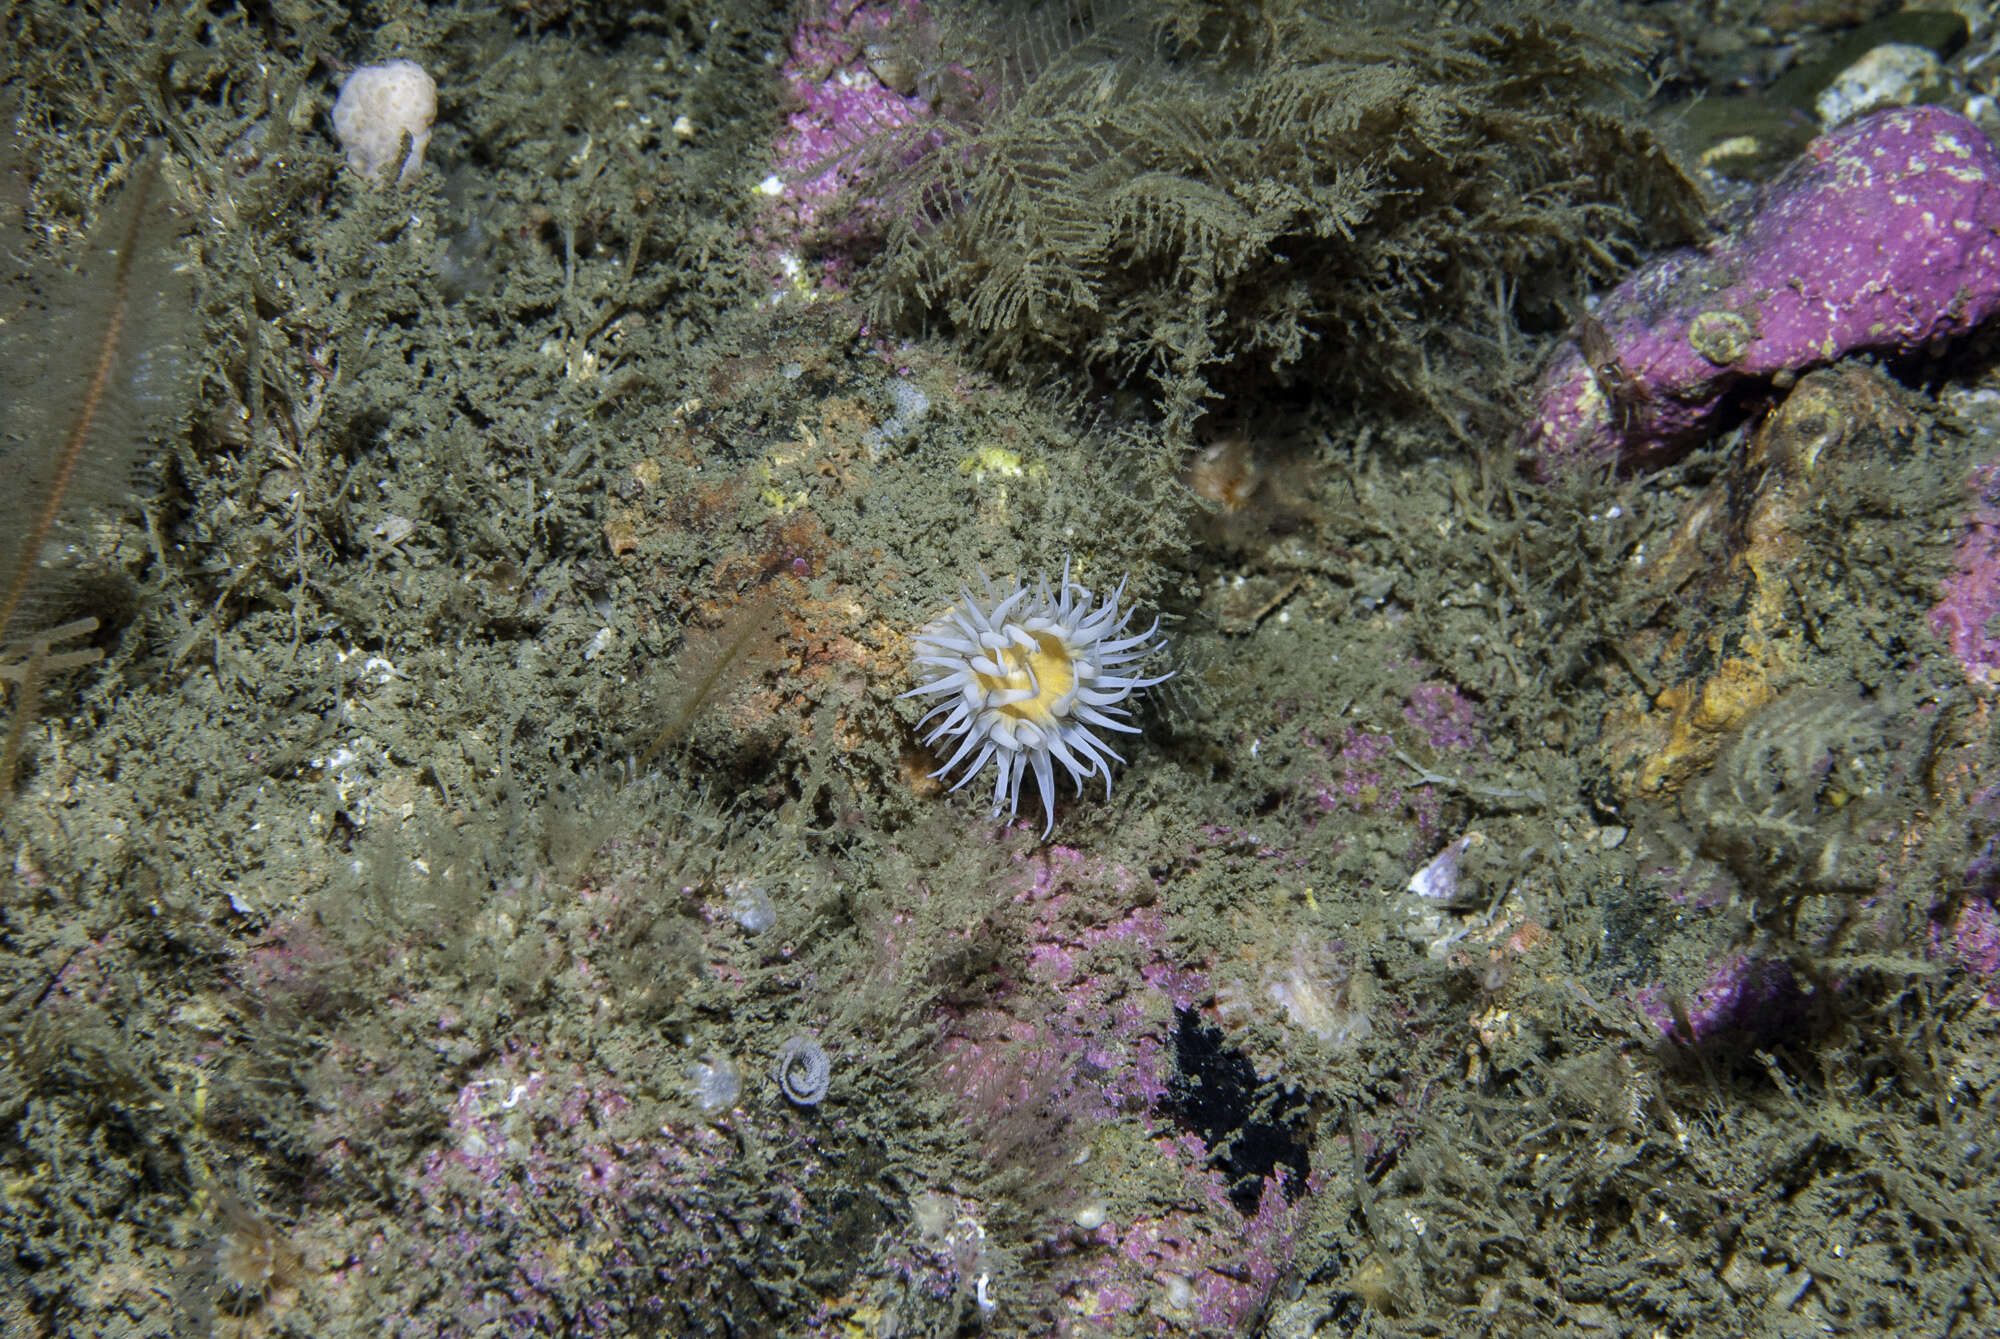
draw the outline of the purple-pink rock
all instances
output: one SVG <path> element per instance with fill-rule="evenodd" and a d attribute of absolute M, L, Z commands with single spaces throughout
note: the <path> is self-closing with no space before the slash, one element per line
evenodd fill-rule
<path fill-rule="evenodd" d="M 1542 378 L 1535 411 L 1520 440 L 1537 473 L 1546 478 L 1576 464 L 1609 458 L 1626 467 L 1660 463 L 1696 440 L 1731 392 L 1747 382 L 1819 365 L 1863 349 L 1909 350 L 1974 329 L 2000 306 L 2000 154 L 1978 126 L 1947 109 L 1923 106 L 1876 113 L 1817 139 L 1765 191 L 1754 214 L 1706 247 L 1667 255 L 1638 271 L 1603 300 L 1594 315 L 1607 340 L 1586 359 L 1582 331 Z"/>

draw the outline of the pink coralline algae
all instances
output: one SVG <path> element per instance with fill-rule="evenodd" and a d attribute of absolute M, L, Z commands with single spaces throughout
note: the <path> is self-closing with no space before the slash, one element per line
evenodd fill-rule
<path fill-rule="evenodd" d="M 1736 952 L 1720 963 L 1694 995 L 1682 1001 L 1679 1017 L 1665 993 L 1656 989 L 1645 992 L 1639 1003 L 1661 1034 L 1696 1043 L 1726 1037 L 1761 1046 L 1796 1032 L 1803 1024 L 1810 993 L 1785 963 Z M 1683 1020 L 1694 1036 L 1686 1036 L 1681 1025 Z"/>
<path fill-rule="evenodd" d="M 1987 1004 L 2000 1008 L 2000 909 L 2000 837 L 1992 837 L 1966 870 L 1962 897 L 1952 899 L 1956 906 L 1932 908 L 1930 953 L 1934 959 L 1955 962 L 1977 981 Z M 2000 787 L 1987 787 L 1974 797 L 1973 808 L 1984 831 L 1993 831 L 1995 807 L 2000 807 Z"/>
<path fill-rule="evenodd" d="M 1310 1188 L 1268 1177 L 1248 1218 L 1231 1201 L 1229 1179 L 1209 1162 L 1210 1147 L 1167 1119 L 1175 1020 L 1207 994 L 1202 976 L 1173 962 L 1165 915 L 1138 888 L 1149 876 L 1056 845 L 1020 862 L 1010 883 L 1027 920 L 1026 958 L 994 996 L 953 1020 L 939 1077 L 980 1125 L 995 1121 L 1018 1074 L 1060 1071 L 1078 1076 L 1067 1104 L 1086 1126 L 1127 1113 L 1149 1113 L 1157 1177 L 1175 1191 L 1143 1206 L 1114 1200 L 1109 1217 L 1061 1243 L 1049 1265 L 1062 1310 L 1054 1334 L 1094 1334 L 1116 1321 L 1125 1333 L 1240 1333 L 1288 1259 L 1304 1205 L 1293 1198 Z"/>
<path fill-rule="evenodd" d="M 565 1292 L 589 1291 L 582 1281 L 620 1260 L 592 1254 L 558 1232 L 543 1235 L 520 1230 L 521 1221 L 556 1215 L 618 1257 L 617 1241 L 639 1235 L 633 1224 L 647 1215 L 670 1215 L 685 1225 L 718 1213 L 708 1189 L 735 1153 L 729 1137 L 704 1125 L 684 1131 L 642 1128 L 633 1121 L 632 1103 L 613 1081 L 572 1060 L 548 1058 L 526 1048 L 489 1060 L 458 1090 L 446 1140 L 427 1155 L 409 1185 L 431 1228 L 426 1249 L 432 1263 L 465 1280 L 464 1331 L 540 1333 L 559 1326 Z M 569 1333 L 618 1333 L 611 1308 L 589 1306 L 568 1317 Z M 693 1244 L 646 1267 L 673 1275 L 701 1266 L 702 1250 Z"/>
<path fill-rule="evenodd" d="M 1981 982 L 1984 1001 L 1991 1006 L 2000 1007 L 2000 915 L 1992 902 L 1983 898 L 1967 899 L 1952 924 L 1933 927 L 1933 953 L 1956 961 Z"/>
<path fill-rule="evenodd" d="M 1578 463 L 1609 458 L 1625 466 L 1659 463 L 1696 438 L 1731 394 L 1746 383 L 1811 367 L 1862 349 L 1911 350 L 1970 331 L 2000 307 L 2000 154 L 1977 125 L 1943 108 L 1923 106 L 1876 113 L 1817 139 L 1766 191 L 1752 216 L 1702 249 L 1671 253 L 1640 270 L 1604 299 L 1593 315 L 1606 340 L 1586 358 L 1588 327 L 1545 374 L 1521 446 L 1544 477 Z"/>
<path fill-rule="evenodd" d="M 1399 812 L 1410 821 L 1411 843 L 1405 854 L 1414 859 L 1436 846 L 1441 828 L 1443 799 L 1435 786 L 1426 783 L 1397 755 L 1399 745 L 1396 735 L 1350 728 L 1337 738 L 1319 741 L 1329 756 L 1329 771 L 1311 784 L 1314 800 L 1323 811 L 1376 815 Z M 1448 716 L 1440 716 L 1414 699 L 1410 723 L 1422 732 L 1429 743 L 1461 738 L 1471 748 L 1478 738 L 1467 722 L 1465 731 L 1456 730 Z M 1437 748 L 1439 756 L 1456 750 L 1455 743 Z"/>
<path fill-rule="evenodd" d="M 1123 1322 L 1128 1333 L 1242 1334 L 1287 1264 L 1303 1213 L 1280 1192 L 1276 1179 L 1267 1181 L 1256 1213 L 1246 1221 L 1238 1216 L 1217 1173 L 1192 1176 L 1187 1187 L 1201 1208 L 1178 1209 L 1103 1233 L 1116 1236 L 1116 1249 L 1080 1265 L 1065 1298 L 1076 1324 L 1060 1333 L 1080 1335 L 1105 1333 L 1105 1325 Z M 1183 1157 L 1194 1163 L 1205 1153 L 1198 1138 L 1183 1136 Z"/>
<path fill-rule="evenodd" d="M 1038 991 L 1031 1018 L 1015 1018 L 1016 992 L 1009 987 L 959 1019 L 940 1076 L 963 1095 L 1000 1088 L 988 1076 L 1012 1066 L 1034 1072 L 1066 1066 L 1090 1073 L 1089 1100 L 1078 1103 L 1087 1117 L 1100 1119 L 1128 1106 L 1155 1106 L 1165 1097 L 1171 1061 L 1163 1038 L 1174 1009 L 1192 1007 L 1202 990 L 1194 975 L 1173 963 L 1163 949 L 1169 935 L 1157 906 L 1134 906 L 1117 916 L 1085 922 L 1091 908 L 1139 901 L 1130 890 L 1143 875 L 1098 862 L 1059 844 L 1020 864 L 1017 899 L 1030 914 L 1027 954 L 1014 984 Z M 1135 969 L 1139 988 L 1123 972 L 1108 974 L 1096 969 L 1107 959 Z"/>
<path fill-rule="evenodd" d="M 1932 629 L 1947 642 L 1971 682 L 1990 685 L 2000 680 L 2000 460 L 1976 469 L 1974 482 L 1979 500 L 1969 517 L 1955 553 L 1954 570 L 1930 616 Z"/>
<path fill-rule="evenodd" d="M 1461 751 L 1485 753 L 1486 746 L 1477 709 L 1456 687 L 1447 683 L 1428 681 L 1417 685 L 1409 692 L 1403 715 L 1433 753 Z"/>
<path fill-rule="evenodd" d="M 838 243 L 877 230 L 876 203 L 864 197 L 860 148 L 900 127 L 930 117 L 929 103 L 913 91 L 900 93 L 876 69 L 883 61 L 870 61 L 871 48 L 881 50 L 881 39 L 923 22 L 922 6 L 906 0 L 865 4 L 832 0 L 812 7 L 794 31 L 781 75 L 795 105 L 774 146 L 770 191 L 785 222 L 784 230 L 797 236 L 820 235 Z M 826 211 L 835 198 L 844 202 L 838 218 Z"/>

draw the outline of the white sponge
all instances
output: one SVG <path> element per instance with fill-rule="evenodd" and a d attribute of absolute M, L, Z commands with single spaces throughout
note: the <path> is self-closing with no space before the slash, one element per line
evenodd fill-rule
<path fill-rule="evenodd" d="M 419 170 L 436 116 L 436 87 L 432 78 L 415 61 L 397 60 L 355 68 L 345 80 L 332 112 L 334 130 L 352 170 L 369 181 L 379 183 L 399 149 L 403 134 L 409 134 L 410 147 L 399 174 L 399 181 L 408 182 Z"/>

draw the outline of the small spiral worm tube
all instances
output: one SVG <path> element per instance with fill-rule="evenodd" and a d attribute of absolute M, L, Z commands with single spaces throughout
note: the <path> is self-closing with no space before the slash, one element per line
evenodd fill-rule
<path fill-rule="evenodd" d="M 826 1051 L 814 1040 L 802 1034 L 794 1034 L 779 1047 L 772 1073 L 787 1098 L 797 1106 L 816 1106 L 824 1100 L 830 1085 L 831 1061 Z"/>

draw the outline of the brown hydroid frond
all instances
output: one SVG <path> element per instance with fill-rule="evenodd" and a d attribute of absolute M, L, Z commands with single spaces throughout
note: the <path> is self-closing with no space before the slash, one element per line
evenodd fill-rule
<path fill-rule="evenodd" d="M 37 706 L 38 686 L 44 675 L 97 659 L 94 650 L 56 652 L 58 644 L 95 630 L 94 618 L 52 622 L 65 608 L 51 596 L 63 586 L 67 570 L 56 558 L 68 528 L 96 508 L 125 498 L 139 451 L 171 430 L 182 408 L 188 383 L 186 345 L 192 312 L 190 285 L 175 263 L 176 223 L 162 176 L 163 151 L 156 147 L 141 161 L 97 224 L 81 262 L 68 272 L 15 272 L 0 293 L 0 547 L 0 679 L 14 684 L 15 713 L 0 744 L 0 795 L 10 787 L 19 748 Z"/>
<path fill-rule="evenodd" d="M 691 632 L 667 675 L 660 710 L 661 727 L 639 760 L 642 771 L 681 739 L 691 722 L 718 696 L 720 690 L 734 685 L 730 674 L 740 666 L 745 669 L 771 660 L 782 626 L 780 605 L 767 591 L 750 595 L 714 629 Z"/>

